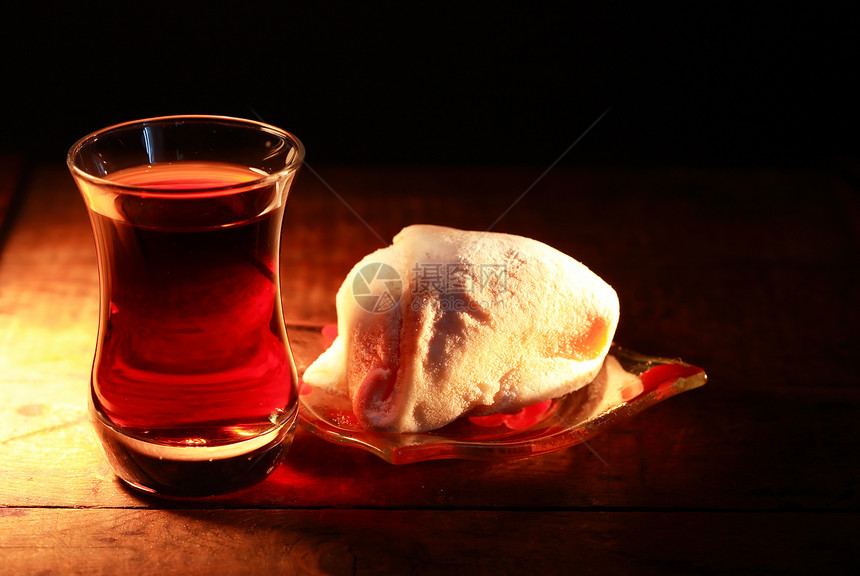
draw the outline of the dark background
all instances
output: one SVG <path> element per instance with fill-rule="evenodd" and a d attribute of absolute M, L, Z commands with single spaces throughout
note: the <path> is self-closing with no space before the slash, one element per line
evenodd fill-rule
<path fill-rule="evenodd" d="M 856 19 L 845 9 L 812 2 L 735 5 L 724 2 L 704 2 L 680 8 L 645 2 L 559 3 L 551 6 L 523 3 L 408 4 L 397 2 L 350 3 L 158 2 L 131 3 L 35 2 L 3 8 L 3 95 L 2 149 L 25 151 L 42 158 L 62 160 L 70 144 L 86 133 L 116 122 L 163 114 L 207 113 L 259 118 L 292 131 L 306 143 L 309 163 L 354 163 L 551 164 L 608 108 L 610 113 L 561 161 L 566 164 L 672 164 L 738 166 L 793 166 L 825 163 L 857 153 L 856 79 L 858 62 Z"/>

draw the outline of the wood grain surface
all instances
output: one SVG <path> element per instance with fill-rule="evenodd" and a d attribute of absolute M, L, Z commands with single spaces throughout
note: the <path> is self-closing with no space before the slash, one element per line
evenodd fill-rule
<path fill-rule="evenodd" d="M 301 172 L 289 200 L 282 244 L 282 283 L 286 316 L 300 371 L 322 350 L 321 326 L 335 321 L 334 294 L 353 264 L 408 224 L 420 222 L 524 234 L 542 240 L 583 261 L 618 290 L 623 317 L 615 340 L 636 351 L 685 359 L 708 371 L 708 385 L 655 407 L 582 445 L 533 459 L 505 462 L 440 461 L 394 466 L 360 450 L 330 444 L 300 429 L 286 462 L 264 483 L 238 493 L 196 502 L 159 501 L 124 489 L 102 459 L 86 418 L 86 397 L 97 324 L 98 282 L 93 243 L 84 207 L 64 166 L 43 165 L 28 176 L 22 205 L 0 251 L 0 574 L 129 574 L 676 573 L 826 573 L 857 560 L 860 465 L 856 456 L 860 391 L 856 374 L 860 248 L 858 196 L 849 178 L 837 171 L 593 170 L 556 169 L 539 179 L 544 167 L 491 168 L 314 166 Z M 4 190 L 21 171 L 4 162 Z"/>

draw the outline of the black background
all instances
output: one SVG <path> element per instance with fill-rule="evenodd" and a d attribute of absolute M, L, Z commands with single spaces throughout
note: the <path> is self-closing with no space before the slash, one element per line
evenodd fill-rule
<path fill-rule="evenodd" d="M 606 109 L 610 111 L 561 162 L 571 165 L 666 164 L 740 166 L 813 165 L 857 154 L 857 40 L 856 21 L 848 10 L 821 3 L 693 3 L 685 7 L 621 2 L 534 4 L 523 3 L 277 2 L 36 3 L 4 7 L 2 148 L 60 161 L 76 138 L 104 126 L 141 117 L 191 113 L 220 114 L 259 118 L 294 132 L 306 143 L 309 163 L 552 164 Z"/>

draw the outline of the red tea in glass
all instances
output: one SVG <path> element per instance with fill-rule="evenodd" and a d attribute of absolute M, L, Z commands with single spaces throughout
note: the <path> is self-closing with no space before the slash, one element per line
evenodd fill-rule
<path fill-rule="evenodd" d="M 281 462 L 292 437 L 297 411 L 297 377 L 283 320 L 279 282 L 279 253 L 281 229 L 289 186 L 302 158 L 301 144 L 287 133 L 259 123 L 215 117 L 170 117 L 131 123 L 104 130 L 79 142 L 70 152 L 69 163 L 88 208 L 98 253 L 100 281 L 100 324 L 91 382 L 91 418 L 106 455 L 121 478 L 136 488 L 169 496 L 204 496 L 238 489 L 264 478 Z"/>

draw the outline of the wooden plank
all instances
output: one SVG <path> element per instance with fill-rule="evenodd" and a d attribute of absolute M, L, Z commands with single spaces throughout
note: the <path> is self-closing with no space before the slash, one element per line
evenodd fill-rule
<path fill-rule="evenodd" d="M 45 574 L 176 575 L 301 574 L 434 574 L 444 573 L 511 574 L 558 574 L 775 573 L 786 574 L 851 572 L 860 565 L 854 552 L 860 521 L 857 515 L 826 515 L 811 513 L 749 513 L 489 511 L 355 510 L 92 510 L 15 508 L 1 510 L 0 553 L 6 574 Z"/>
<path fill-rule="evenodd" d="M 856 349 L 853 329 L 860 321 L 858 308 L 837 305 L 860 299 L 860 250 L 844 206 L 843 181 L 825 172 L 702 172 L 693 170 L 617 172 L 554 170 L 517 202 L 493 229 L 535 237 L 583 261 L 617 288 L 623 313 L 616 339 L 629 347 L 651 353 L 683 357 L 715 371 L 722 382 L 742 375 L 745 387 L 806 386 L 824 376 L 828 384 L 853 387 L 856 380 L 851 368 Z M 334 320 L 333 294 L 354 263 L 389 239 L 404 225 L 420 222 L 479 229 L 489 226 L 528 190 L 539 172 L 528 168 L 497 170 L 454 170 L 366 168 L 320 168 L 327 186 L 305 171 L 299 175 L 288 210 L 284 240 L 285 308 L 289 322 L 330 322 Z M 745 334 L 756 344 L 743 347 Z"/>
<path fill-rule="evenodd" d="M 498 229 L 537 236 L 577 255 L 611 280 L 621 295 L 623 311 L 618 341 L 642 352 L 681 356 L 706 368 L 712 379 L 704 388 L 657 407 L 585 445 L 530 461 L 498 463 L 438 462 L 397 468 L 356 450 L 330 445 L 301 432 L 288 461 L 271 479 L 250 491 L 216 501 L 219 507 L 282 506 L 558 507 L 709 508 L 724 510 L 858 510 L 858 496 L 851 488 L 860 476 L 853 454 L 858 402 L 854 362 L 857 309 L 833 304 L 858 300 L 856 243 L 847 220 L 842 220 L 827 177 L 813 174 L 587 173 L 572 171 L 550 175 L 505 216 Z M 37 170 L 0 264 L 0 506 L 157 506 L 121 490 L 101 460 L 85 420 L 87 384 L 95 337 L 98 287 L 93 246 L 85 211 L 63 166 Z M 285 304 L 300 365 L 306 365 L 319 350 L 318 326 L 334 320 L 334 292 L 353 263 L 409 222 L 422 221 L 474 227 L 490 225 L 530 184 L 536 172 L 525 168 L 508 170 L 354 169 L 319 170 L 326 182 L 304 172 L 293 191 L 284 237 Z M 607 232 L 608 218 L 615 218 L 618 226 Z M 798 195 L 813 187 L 819 195 Z"/>
<path fill-rule="evenodd" d="M 0 153 L 0 249 L 10 226 L 14 210 L 17 205 L 18 195 L 22 189 L 24 173 L 24 159 L 21 155 L 6 153 Z"/>
<path fill-rule="evenodd" d="M 846 432 L 854 428 L 860 392 L 838 388 L 785 389 L 779 393 L 733 393 L 719 382 L 665 403 L 578 447 L 531 460 L 492 463 L 478 462 L 432 462 L 396 467 L 357 449 L 332 445 L 300 431 L 285 464 L 263 484 L 235 495 L 213 499 L 207 506 L 240 507 L 251 505 L 283 507 L 312 506 L 529 507 L 649 507 L 767 510 L 859 510 L 860 498 L 848 488 L 860 475 L 857 459 L 845 457 L 853 452 L 854 439 Z M 90 433 L 85 411 L 88 366 L 82 364 L 80 374 L 58 374 L 58 380 L 36 380 L 31 373 L 14 380 L 7 375 L 0 406 L 0 506 L 134 506 L 163 505 L 126 492 L 103 462 Z M 307 365 L 324 345 L 318 329 L 293 327 L 290 331 L 300 369 Z M 32 390 L 40 390 L 48 396 L 34 402 Z"/>
<path fill-rule="evenodd" d="M 860 467 L 853 455 L 857 396 L 834 395 L 822 401 L 820 389 L 771 397 L 731 398 L 704 389 L 652 409 L 583 445 L 533 459 L 503 462 L 438 461 L 396 467 L 355 448 L 334 446 L 300 430 L 285 464 L 261 485 L 239 493 L 213 499 L 204 505 L 219 507 L 267 506 L 279 507 L 312 506 L 411 506 L 441 508 L 565 507 L 696 508 L 759 510 L 805 510 L 858 511 L 860 497 L 850 488 L 860 476 Z M 102 460 L 89 431 L 82 399 L 61 391 L 55 400 L 38 405 L 18 402 L 4 391 L 0 461 L 0 506 L 161 506 L 165 504 L 131 494 L 118 483 Z"/>
<path fill-rule="evenodd" d="M 853 279 L 850 264 L 858 262 L 857 247 L 832 182 L 826 175 L 763 173 L 597 173 L 560 170 L 549 175 L 510 210 L 494 230 L 531 235 L 581 259 L 616 286 L 626 310 L 621 330 L 637 343 L 687 330 L 677 338 L 687 342 L 691 331 L 722 319 L 725 312 L 747 317 L 770 296 L 783 298 L 764 312 L 772 313 L 807 296 L 811 285 L 838 282 L 838 273 Z M 479 229 L 488 226 L 529 188 L 535 169 L 475 170 L 333 168 L 317 170 L 324 182 L 308 172 L 300 172 L 288 206 L 283 239 L 282 278 L 287 322 L 321 324 L 335 320 L 334 293 L 357 260 L 389 240 L 401 227 L 418 221 Z M 8 271 L 6 279 L 41 275 L 56 281 L 58 265 L 80 264 L 90 278 L 89 291 L 95 283 L 93 250 L 83 206 L 64 167 L 51 165 L 39 169 L 28 195 L 26 221 L 17 228 L 17 248 L 7 248 L 7 259 L 18 253 L 15 270 Z M 854 296 L 848 281 L 828 297 Z M 776 288 L 796 287 L 786 294 Z M 733 297 L 743 290 L 749 298 Z M 658 311 L 660 323 L 650 322 Z M 744 304 L 751 309 L 730 310 Z M 801 193 L 815 188 L 817 195 Z M 831 315 L 832 305 L 821 311 Z"/>

